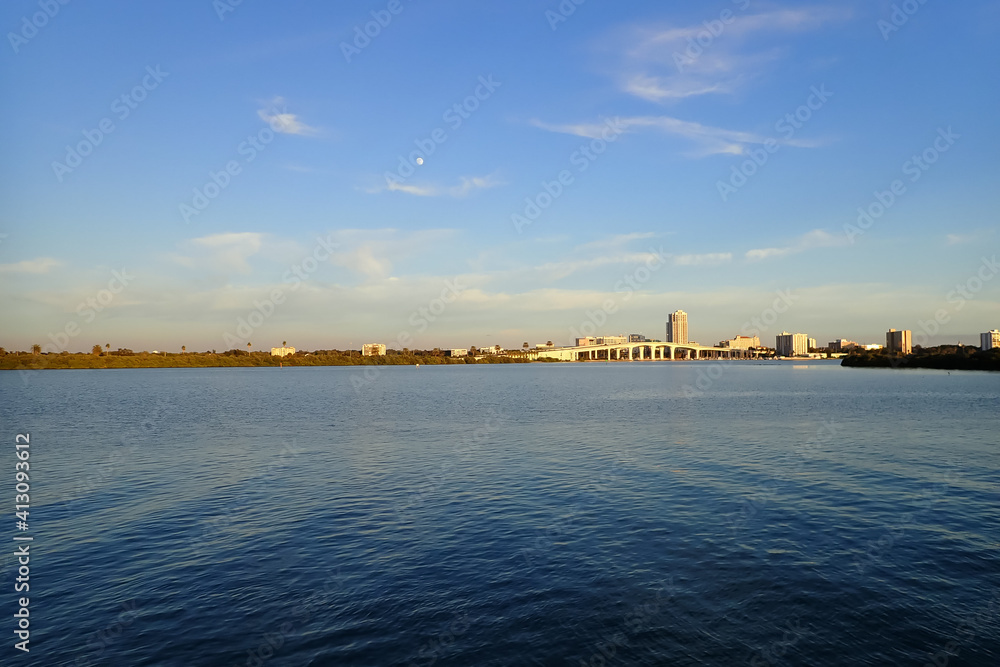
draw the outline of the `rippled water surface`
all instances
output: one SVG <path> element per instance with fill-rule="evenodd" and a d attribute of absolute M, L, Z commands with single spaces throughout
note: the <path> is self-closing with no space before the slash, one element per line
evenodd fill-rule
<path fill-rule="evenodd" d="M 23 657 L 4 647 L 0 663 L 40 665 L 799 665 L 999 665 L 1000 642 L 1000 374 L 839 368 L 829 364 L 679 362 L 468 367 L 388 367 L 369 378 L 352 368 L 86 370 L 0 374 L 5 469 L 12 481 L 14 434 L 31 433 L 31 654 Z M 3 609 L 14 609 L 12 546 L 3 552 Z"/>

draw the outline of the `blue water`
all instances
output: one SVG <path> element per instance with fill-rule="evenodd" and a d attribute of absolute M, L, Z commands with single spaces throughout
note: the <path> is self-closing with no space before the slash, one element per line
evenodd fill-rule
<path fill-rule="evenodd" d="M 1000 655 L 1000 374 L 841 368 L 828 364 L 678 362 L 467 367 L 386 367 L 369 377 L 352 368 L 85 370 L 0 374 L 3 473 L 12 479 L 15 433 L 31 433 L 31 653 L 13 651 L 13 545 L 3 550 L 3 665 L 855 665 L 999 665 Z"/>

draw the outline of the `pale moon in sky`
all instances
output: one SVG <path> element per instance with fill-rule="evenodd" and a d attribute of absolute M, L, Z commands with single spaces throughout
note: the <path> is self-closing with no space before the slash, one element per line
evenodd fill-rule
<path fill-rule="evenodd" d="M 418 157 L 416 160 L 416 164 L 418 165 L 422 165 L 424 162 L 423 158 Z"/>

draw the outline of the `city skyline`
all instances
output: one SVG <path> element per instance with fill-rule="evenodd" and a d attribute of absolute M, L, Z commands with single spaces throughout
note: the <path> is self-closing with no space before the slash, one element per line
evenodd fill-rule
<path fill-rule="evenodd" d="M 182 1 L 152 10 L 115 3 L 112 15 L 65 4 L 41 26 L 31 27 L 38 3 L 9 3 L 0 9 L 9 42 L 0 67 L 15 95 L 6 98 L 0 215 L 0 345 L 12 350 L 49 343 L 73 352 L 108 343 L 140 349 L 230 349 L 292 341 L 300 349 L 346 348 L 407 335 L 417 348 L 569 340 L 584 327 L 662 335 L 665 311 L 682 305 L 697 325 L 689 335 L 704 344 L 756 332 L 765 341 L 784 330 L 809 332 L 819 340 L 880 341 L 889 324 L 928 333 L 928 344 L 975 341 L 998 325 L 996 146 L 1000 133 L 993 116 L 1000 90 L 987 84 L 999 52 L 1000 12 L 991 2 L 972 2 L 959 13 L 928 2 L 901 23 L 889 5 L 725 2 L 716 7 L 641 2 L 623 6 L 582 5 L 566 17 L 554 2 L 481 7 L 407 3 L 385 22 L 385 3 L 313 7 L 309 20 L 261 6 Z M 758 332 L 747 331 L 778 302 L 784 310 Z"/>

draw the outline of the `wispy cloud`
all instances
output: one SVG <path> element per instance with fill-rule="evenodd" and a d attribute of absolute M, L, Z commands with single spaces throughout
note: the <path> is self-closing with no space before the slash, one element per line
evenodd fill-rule
<path fill-rule="evenodd" d="M 260 252 L 264 244 L 264 234 L 252 232 L 240 232 L 238 233 L 223 233 L 191 239 L 184 245 L 202 256 L 197 258 L 189 254 L 185 255 L 174 254 L 170 256 L 173 261 L 188 268 L 194 268 L 200 265 L 210 268 L 249 274 L 251 270 L 248 259 Z"/>
<path fill-rule="evenodd" d="M 279 96 L 270 100 L 266 106 L 257 111 L 259 117 L 270 125 L 273 130 L 280 133 L 304 136 L 315 136 L 321 133 L 319 129 L 310 126 L 301 121 L 296 114 L 288 113 L 285 99 Z"/>
<path fill-rule="evenodd" d="M 946 240 L 948 245 L 956 245 L 972 243 L 986 239 L 994 234 L 994 230 L 978 230 L 973 232 L 962 234 L 946 234 Z"/>
<path fill-rule="evenodd" d="M 821 229 L 815 229 L 800 237 L 788 246 L 753 249 L 746 252 L 745 256 L 747 260 L 757 261 L 787 256 L 815 248 L 843 246 L 847 244 L 847 240 L 841 235 L 834 235 Z"/>
<path fill-rule="evenodd" d="M 438 197 L 445 196 L 459 198 L 467 196 L 478 190 L 490 189 L 506 184 L 494 175 L 460 177 L 458 185 L 446 186 L 431 184 L 414 184 L 400 183 L 391 181 L 384 185 L 366 190 L 370 194 L 382 192 L 397 192 L 422 197 Z"/>
<path fill-rule="evenodd" d="M 703 95 L 732 93 L 787 54 L 786 50 L 772 46 L 776 33 L 793 34 L 812 31 L 847 20 L 851 15 L 850 8 L 827 6 L 806 7 L 748 13 L 737 7 L 731 8 L 732 16 L 727 22 L 720 21 L 719 14 L 706 16 L 706 21 L 691 25 L 663 25 L 655 27 L 636 27 L 625 32 L 624 39 L 628 45 L 619 75 L 621 89 L 632 95 L 654 102 L 665 103 Z M 764 46 L 757 38 L 767 38 L 768 45 Z M 710 30 L 706 23 L 710 23 L 715 30 Z"/>
<path fill-rule="evenodd" d="M 33 274 L 37 275 L 49 273 L 54 268 L 60 266 L 62 262 L 49 256 L 30 260 L 24 260 L 20 262 L 7 264 L 0 264 L 0 273 Z"/>
<path fill-rule="evenodd" d="M 689 254 L 672 257 L 673 263 L 678 266 L 694 266 L 717 265 L 731 262 L 733 255 L 729 252 L 723 253 Z"/>
<path fill-rule="evenodd" d="M 821 145 L 819 141 L 794 138 L 771 137 L 751 132 L 721 128 L 668 116 L 634 116 L 636 117 L 616 118 L 612 121 L 569 124 L 551 124 L 536 120 L 530 122 L 534 126 L 548 131 L 575 135 L 587 138 L 598 138 L 611 122 L 624 133 L 632 133 L 647 129 L 683 138 L 695 144 L 695 148 L 686 154 L 692 157 L 703 157 L 713 155 L 740 155 L 745 154 L 749 146 L 760 145 L 771 140 L 779 145 L 809 148 Z"/>

